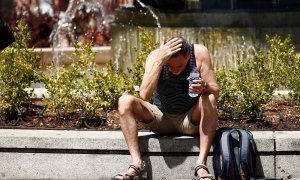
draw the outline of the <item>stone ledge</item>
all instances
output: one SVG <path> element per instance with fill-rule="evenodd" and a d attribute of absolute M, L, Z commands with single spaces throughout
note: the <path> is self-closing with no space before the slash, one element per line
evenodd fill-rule
<path fill-rule="evenodd" d="M 10 129 L 0 129 L 0 178 L 5 179 L 109 179 L 113 175 L 125 171 L 131 161 L 129 153 L 121 131 L 78 131 L 56 130 L 32 130 Z M 150 179 L 189 179 L 193 177 L 193 173 L 192 169 L 197 158 L 199 141 L 197 137 L 184 136 L 174 137 L 157 136 L 150 132 L 139 132 L 141 150 L 146 163 Z M 252 131 L 257 145 L 259 153 L 257 160 L 258 174 L 261 177 L 274 178 L 285 178 L 289 176 L 293 178 L 300 178 L 300 174 L 297 168 L 297 164 L 300 160 L 299 152 L 300 146 L 300 131 Z M 208 162 L 209 169 L 213 172 L 211 159 L 210 155 Z"/>
<path fill-rule="evenodd" d="M 276 141 L 276 150 L 277 152 L 286 151 L 291 151 L 300 152 L 300 131 L 278 131 L 274 133 L 274 138 Z"/>
<path fill-rule="evenodd" d="M 48 149 L 78 149 L 101 150 L 127 150 L 127 146 L 125 142 L 121 131 L 84 131 L 52 130 L 32 130 L 10 129 L 0 129 L 0 148 L 25 148 Z M 140 144 L 142 152 L 199 152 L 199 147 L 198 137 L 188 136 L 158 136 L 150 132 L 139 132 Z M 274 133 L 271 131 L 255 131 L 253 133 L 259 152 L 267 152 L 274 151 Z M 292 140 L 297 139 L 297 135 L 300 137 L 300 132 L 298 135 L 298 131 L 291 133 L 287 131 L 276 133 L 281 143 L 292 144 Z M 299 144 L 293 148 L 298 148 Z M 280 147 L 285 145 L 278 144 Z M 289 138 L 291 141 L 287 141 Z M 299 149 L 294 150 L 299 151 Z"/>
<path fill-rule="evenodd" d="M 50 65 L 51 63 L 55 58 L 55 56 L 58 56 L 60 59 L 60 63 L 63 64 L 71 64 L 74 60 L 74 56 L 75 48 L 73 47 L 65 47 L 63 48 L 35 48 L 34 51 L 35 52 L 41 53 L 42 57 L 42 60 L 45 64 Z M 111 60 L 112 55 L 112 51 L 110 46 L 103 46 L 99 47 L 92 47 L 92 50 L 95 54 L 95 63 L 103 66 Z"/>

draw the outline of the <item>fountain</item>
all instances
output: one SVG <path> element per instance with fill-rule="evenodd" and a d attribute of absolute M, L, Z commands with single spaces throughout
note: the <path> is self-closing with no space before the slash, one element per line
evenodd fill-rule
<path fill-rule="evenodd" d="M 286 1 L 263 1 L 255 0 L 251 1 L 243 0 L 226 0 L 219 3 L 215 0 L 134 0 L 115 1 L 107 0 L 70 0 L 66 12 L 60 17 L 58 25 L 53 31 L 51 36 L 52 48 L 35 49 L 38 51 L 43 51 L 43 57 L 47 65 L 54 59 L 63 64 L 68 64 L 72 62 L 69 55 L 73 50 L 72 45 L 76 40 L 85 41 L 91 38 L 94 42 L 94 46 L 93 50 L 97 53 L 96 63 L 103 66 L 110 58 L 114 58 L 117 66 L 123 67 L 130 66 L 136 58 L 135 48 L 140 46 L 137 34 L 137 26 L 141 26 L 145 27 L 154 33 L 157 43 L 162 35 L 167 36 L 181 35 L 193 43 L 202 43 L 207 46 L 210 51 L 216 69 L 221 66 L 236 67 L 238 59 L 251 58 L 257 47 L 262 47 L 265 42 L 265 34 L 279 34 L 284 37 L 290 33 L 298 49 L 299 47 L 299 37 L 298 39 L 300 19 L 293 18 L 299 16 L 299 4 L 296 0 Z M 88 20 L 77 18 L 84 13 L 94 17 Z M 83 27 L 87 29 L 88 33 L 81 33 Z M 118 7 L 120 8 L 115 12 L 114 16 L 112 12 Z M 121 3 L 129 3 L 129 4 L 120 6 Z M 78 21 L 85 26 L 78 25 Z"/>
<path fill-rule="evenodd" d="M 72 60 L 71 55 L 74 50 L 74 42 L 80 41 L 85 43 L 91 41 L 93 45 L 93 51 L 96 52 L 96 63 L 101 66 L 103 66 L 109 61 L 112 56 L 111 53 L 110 42 L 111 38 L 110 29 L 111 24 L 114 20 L 113 10 L 119 6 L 119 4 L 115 2 L 108 0 L 71 0 L 66 11 L 64 13 L 60 14 L 58 22 L 56 26 L 52 32 L 49 39 L 52 45 L 52 48 L 43 48 L 43 59 L 45 62 L 45 64 L 50 64 L 54 60 L 58 69 L 62 64 L 71 64 Z M 36 49 L 36 51 L 40 51 L 40 49 Z"/>
<path fill-rule="evenodd" d="M 114 22 L 111 28 L 112 41 L 110 42 L 110 46 L 101 46 L 95 42 L 93 49 L 96 53 L 96 63 L 103 66 L 112 58 L 115 60 L 116 66 L 123 68 L 131 67 L 135 60 L 138 53 L 135 49 L 141 47 L 139 40 L 137 26 L 142 26 L 154 33 L 156 42 L 160 42 L 162 36 L 170 37 L 179 35 L 185 37 L 190 43 L 203 43 L 210 51 L 214 67 L 216 70 L 223 66 L 230 68 L 234 68 L 238 66 L 238 61 L 253 57 L 257 48 L 264 48 L 265 40 L 265 34 L 279 34 L 284 37 L 290 34 L 292 38 L 299 41 L 298 37 L 300 20 L 293 18 L 299 16 L 299 10 L 290 11 L 286 10 L 270 11 L 252 11 L 240 9 L 218 10 L 208 8 L 212 5 L 209 2 L 196 0 L 177 0 L 171 1 L 174 5 L 178 2 L 177 6 L 159 6 L 163 4 L 150 5 L 150 1 L 136 0 L 133 6 L 120 6 L 115 12 L 115 17 L 106 11 L 104 7 L 112 1 L 106 0 L 90 0 L 86 1 L 80 0 L 71 0 L 65 15 L 60 21 L 57 28 L 53 31 L 52 35 L 53 47 L 43 49 L 44 60 L 49 63 L 54 57 L 59 64 L 68 64 L 72 62 L 69 55 L 74 51 L 74 47 L 68 47 L 77 40 L 85 40 L 85 36 L 75 36 L 79 28 L 73 24 L 76 13 L 84 8 L 98 17 L 90 26 L 96 26 L 102 30 L 108 24 Z M 298 49 L 299 47 L 299 42 L 295 42 Z M 235 7 L 235 4 L 231 4 L 230 7 Z M 105 43 L 102 45 L 109 45 Z"/>
<path fill-rule="evenodd" d="M 107 62 L 112 59 L 112 53 L 110 45 L 111 38 L 110 29 L 111 24 L 114 20 L 113 10 L 119 6 L 119 4 L 110 0 L 71 0 L 66 11 L 59 15 L 59 19 L 57 24 L 50 36 L 52 47 L 46 48 L 35 48 L 35 52 L 42 52 L 42 60 L 47 66 L 54 62 L 53 70 L 57 72 L 62 65 L 68 65 L 74 62 L 72 55 L 75 49 L 74 44 L 78 41 L 85 42 L 91 41 L 93 45 L 92 50 L 96 53 L 95 62 L 100 68 L 105 67 Z M 33 84 L 28 90 L 35 88 L 34 90 L 36 97 L 48 96 L 43 84 Z"/>
<path fill-rule="evenodd" d="M 218 7 L 212 3 L 215 1 L 197 0 L 182 0 L 170 1 L 166 0 L 158 1 L 147 1 L 137 0 L 134 7 L 124 7 L 117 10 L 116 15 L 115 24 L 112 28 L 113 35 L 112 50 L 115 58 L 122 68 L 130 67 L 135 61 L 137 54 L 132 48 L 140 47 L 139 41 L 137 36 L 138 32 L 137 26 L 142 26 L 154 33 L 156 42 L 160 42 L 161 35 L 169 37 L 179 35 L 185 37 L 190 43 L 203 43 L 210 51 L 214 66 L 216 70 L 223 66 L 230 68 L 236 68 L 239 60 L 243 60 L 248 58 L 252 58 L 257 48 L 265 48 L 265 34 L 273 35 L 278 34 L 284 37 L 291 35 L 292 39 L 296 40 L 295 45 L 299 48 L 299 41 L 298 36 L 300 29 L 300 20 L 293 18 L 299 16 L 299 4 L 290 4 L 286 5 L 281 9 L 267 9 L 269 4 L 259 4 L 259 1 L 254 1 L 250 3 L 245 1 L 227 1 Z M 270 7 L 281 7 L 281 4 L 271 4 Z M 165 6 L 166 2 L 171 2 L 170 6 Z M 259 5 L 265 9 L 255 9 Z M 175 4 L 172 10 L 171 4 Z M 119 52 L 120 48 L 122 48 L 123 52 Z"/>

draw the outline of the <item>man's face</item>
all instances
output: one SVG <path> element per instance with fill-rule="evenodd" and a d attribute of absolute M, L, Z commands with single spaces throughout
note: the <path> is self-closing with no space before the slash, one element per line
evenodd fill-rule
<path fill-rule="evenodd" d="M 182 71 L 183 72 L 187 64 L 188 60 L 190 56 L 188 54 L 185 58 L 182 54 L 177 55 L 179 56 L 173 57 L 172 57 L 168 60 L 167 64 L 170 72 L 175 75 L 179 75 Z"/>

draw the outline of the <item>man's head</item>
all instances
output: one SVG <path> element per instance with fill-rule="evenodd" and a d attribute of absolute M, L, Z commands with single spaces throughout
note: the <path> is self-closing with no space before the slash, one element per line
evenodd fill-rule
<path fill-rule="evenodd" d="M 177 75 L 184 71 L 185 68 L 190 57 L 190 51 L 188 42 L 183 38 L 181 37 L 177 37 L 180 38 L 182 40 L 181 43 L 182 45 L 180 51 L 179 51 L 171 56 L 169 60 L 168 59 L 167 64 L 169 68 L 169 70 L 172 74 Z M 169 41 L 174 38 L 176 37 L 172 37 Z"/>
<path fill-rule="evenodd" d="M 173 37 L 171 38 L 167 41 L 173 40 L 171 39 L 177 38 L 181 39 L 182 47 L 181 45 L 181 50 L 171 56 L 172 57 L 170 58 L 175 57 L 179 55 L 181 55 L 185 57 L 189 54 L 190 50 L 189 48 L 189 44 L 186 39 L 185 39 L 182 37 Z"/>

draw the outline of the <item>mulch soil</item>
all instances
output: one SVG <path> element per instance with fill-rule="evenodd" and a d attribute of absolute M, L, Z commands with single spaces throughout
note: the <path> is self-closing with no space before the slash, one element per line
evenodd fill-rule
<path fill-rule="evenodd" d="M 65 114 L 61 111 L 54 113 L 44 113 L 42 107 L 38 104 L 33 108 L 31 107 L 23 108 L 15 115 L 8 118 L 3 115 L 0 116 L 0 128 L 4 128 L 47 129 L 63 129 L 86 130 L 120 130 L 119 118 L 119 114 L 117 110 L 113 110 L 107 111 L 100 108 L 97 113 L 99 116 L 93 119 L 87 119 L 80 111 L 69 114 Z M 263 106 L 263 112 L 257 112 L 250 115 L 239 114 L 238 112 L 230 113 L 219 112 L 218 127 L 234 127 L 245 128 L 253 131 L 268 130 L 300 130 L 300 107 L 294 106 L 283 100 L 275 100 Z M 147 130 L 140 124 L 137 125 L 140 131 Z"/>

